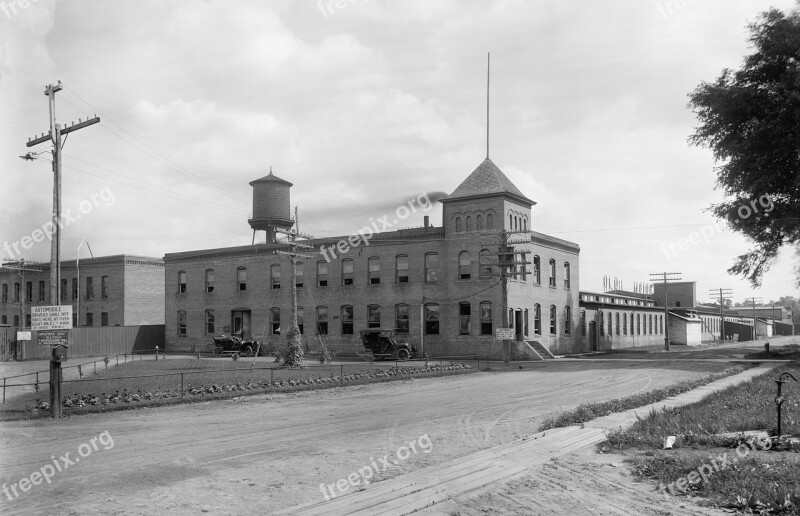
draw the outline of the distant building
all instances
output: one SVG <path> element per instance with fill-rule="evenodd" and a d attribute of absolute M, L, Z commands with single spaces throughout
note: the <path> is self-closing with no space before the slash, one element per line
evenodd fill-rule
<path fill-rule="evenodd" d="M 370 328 L 390 328 L 431 355 L 490 354 L 494 359 L 502 356 L 501 346 L 495 338 L 495 330 L 503 326 L 503 306 L 516 336 L 514 359 L 531 357 L 524 340 L 535 340 L 556 354 L 588 349 L 588 340 L 582 336 L 578 310 L 579 245 L 533 231 L 531 209 L 534 204 L 487 158 L 443 202 L 443 227 L 425 227 L 393 231 L 381 231 L 362 239 L 352 235 L 302 241 L 313 248 L 302 251 L 314 257 L 298 263 L 298 318 L 306 348 L 319 351 L 322 339 L 327 347 L 341 353 L 354 353 L 363 350 L 358 331 Z M 290 319 L 291 258 L 275 252 L 290 250 L 286 244 L 275 240 L 275 235 L 294 224 L 289 209 L 289 182 L 271 175 L 252 182 L 254 198 L 252 229 L 267 231 L 267 243 L 166 254 L 166 337 L 169 350 L 206 350 L 213 334 L 232 333 L 259 340 L 272 349 L 283 347 Z M 527 266 L 517 265 L 504 300 L 499 279 L 498 248 L 503 231 L 514 233 L 509 237 L 518 261 L 530 262 Z"/>
<path fill-rule="evenodd" d="M 59 288 L 60 305 L 72 304 L 73 309 L 73 326 L 119 326 L 164 324 L 164 261 L 160 258 L 126 255 L 115 255 L 103 257 L 81 259 L 78 265 L 75 260 L 61 262 L 61 284 Z M 24 272 L 24 276 L 10 264 L 0 268 L 0 323 L 18 327 L 24 322 L 25 327 L 30 327 L 31 306 L 55 304 L 50 297 L 50 263 L 31 264 L 26 262 L 24 267 L 38 269 L 42 272 Z"/>

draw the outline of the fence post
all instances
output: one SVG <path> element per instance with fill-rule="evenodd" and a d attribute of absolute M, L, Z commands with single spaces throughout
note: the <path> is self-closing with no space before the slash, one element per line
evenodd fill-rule
<path fill-rule="evenodd" d="M 97 375 L 96 368 L 96 362 L 97 361 L 93 362 L 94 374 Z"/>
<path fill-rule="evenodd" d="M 274 372 L 274 368 L 271 368 L 270 371 L 270 384 L 271 388 L 273 386 Z"/>
<path fill-rule="evenodd" d="M 342 382 L 344 381 L 343 376 L 343 364 L 340 364 L 340 378 Z"/>
<path fill-rule="evenodd" d="M 181 379 L 181 399 L 185 398 L 184 397 L 184 373 L 182 372 L 180 373 Z"/>
<path fill-rule="evenodd" d="M 3 404 L 5 403 L 6 393 L 6 378 L 3 378 Z"/>
<path fill-rule="evenodd" d="M 116 364 L 118 367 L 118 359 L 119 355 L 117 353 L 116 360 Z"/>

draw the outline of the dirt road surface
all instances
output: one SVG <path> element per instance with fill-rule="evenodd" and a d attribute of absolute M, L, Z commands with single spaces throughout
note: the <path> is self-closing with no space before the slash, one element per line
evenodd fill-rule
<path fill-rule="evenodd" d="M 16 484 L 16 491 L 0 492 L 0 512 L 15 514 L 139 514 L 170 513 L 265 514 L 301 503 L 324 499 L 319 484 L 333 484 L 386 455 L 396 456 L 399 448 L 427 434 L 431 443 L 430 454 L 418 451 L 378 472 L 375 481 L 443 462 L 533 433 L 544 415 L 586 402 L 630 395 L 723 369 L 725 364 L 713 362 L 665 361 L 659 363 L 628 361 L 573 361 L 532 364 L 522 371 L 480 373 L 462 377 L 400 381 L 391 383 L 281 395 L 263 395 L 232 400 L 76 417 L 60 421 L 41 420 L 0 423 L 0 483 Z M 575 486 L 592 486 L 592 471 L 568 473 Z M 63 469 L 51 475 L 49 484 L 33 473 L 57 462 Z M 559 494 L 571 495 L 556 483 L 548 487 L 555 508 Z M 38 482 L 38 486 L 26 483 L 19 484 L 24 477 Z M 94 439 L 105 431 L 110 438 Z"/>

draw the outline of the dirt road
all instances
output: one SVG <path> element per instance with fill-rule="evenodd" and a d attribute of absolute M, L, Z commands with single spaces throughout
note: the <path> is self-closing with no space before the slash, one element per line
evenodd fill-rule
<path fill-rule="evenodd" d="M 411 452 L 406 459 L 385 465 L 374 481 L 456 458 L 487 447 L 533 433 L 544 415 L 589 401 L 614 398 L 648 390 L 724 368 L 726 364 L 664 361 L 660 363 L 581 361 L 547 362 L 519 371 L 411 381 L 274 396 L 259 396 L 227 401 L 76 417 L 63 421 L 0 422 L 0 483 L 17 483 L 16 491 L 0 492 L 0 511 L 8 513 L 121 514 L 148 514 L 168 512 L 230 514 L 269 513 L 282 508 L 324 498 L 319 484 L 333 484 L 386 455 L 396 456 L 399 448 L 427 434 L 431 442 L 430 453 Z M 49 472 L 47 465 L 57 462 L 63 469 L 50 475 L 50 484 L 44 483 L 36 471 Z M 19 480 L 26 477 L 39 483 L 23 491 Z"/>

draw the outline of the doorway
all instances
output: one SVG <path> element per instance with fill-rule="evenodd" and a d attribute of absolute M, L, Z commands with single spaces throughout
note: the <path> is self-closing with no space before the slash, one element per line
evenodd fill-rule
<path fill-rule="evenodd" d="M 590 347 L 591 351 L 597 351 L 597 330 L 595 321 L 589 321 L 589 335 Z"/>
<path fill-rule="evenodd" d="M 239 336 L 244 340 L 251 340 L 251 310 L 234 310 L 232 313 L 232 334 Z"/>

